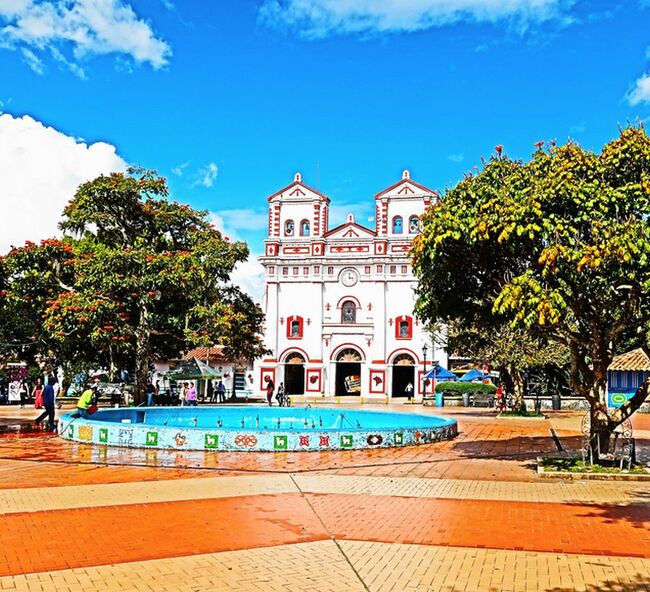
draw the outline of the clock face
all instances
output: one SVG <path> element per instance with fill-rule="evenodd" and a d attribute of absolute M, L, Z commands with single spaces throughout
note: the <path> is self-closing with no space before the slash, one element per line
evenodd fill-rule
<path fill-rule="evenodd" d="M 359 278 L 358 273 L 355 269 L 347 269 L 342 272 L 340 277 L 340 281 L 344 286 L 349 287 L 353 286 L 357 283 Z"/>

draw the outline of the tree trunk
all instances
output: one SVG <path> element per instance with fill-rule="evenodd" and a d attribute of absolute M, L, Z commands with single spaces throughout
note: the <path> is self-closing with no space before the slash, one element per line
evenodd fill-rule
<path fill-rule="evenodd" d="M 110 383 L 116 382 L 117 372 L 117 368 L 115 362 L 114 349 L 112 345 L 109 348 L 109 366 L 108 370 L 109 380 Z"/>
<path fill-rule="evenodd" d="M 520 413 L 526 410 L 524 398 L 524 378 L 523 373 L 512 367 L 508 367 L 508 371 L 513 383 L 513 411 Z"/>
<path fill-rule="evenodd" d="M 617 424 L 610 420 L 607 409 L 607 368 L 610 360 L 594 359 L 593 366 L 593 382 L 590 403 L 590 434 L 591 448 L 595 459 L 599 451 L 602 454 L 608 452 L 609 448 L 609 442 L 613 431 Z"/>
<path fill-rule="evenodd" d="M 135 375 L 134 402 L 137 406 L 145 401 L 145 394 L 148 378 L 150 358 L 150 341 L 149 312 L 144 306 L 140 306 L 140 316 L 138 325 L 135 332 L 136 343 L 135 356 Z"/>

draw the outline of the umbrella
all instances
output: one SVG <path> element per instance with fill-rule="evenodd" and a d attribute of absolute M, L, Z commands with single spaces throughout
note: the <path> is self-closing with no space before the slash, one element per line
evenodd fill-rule
<path fill-rule="evenodd" d="M 187 380 L 210 379 L 221 379 L 222 375 L 204 362 L 195 357 L 190 359 L 181 361 L 179 365 L 167 372 L 166 378 L 172 381 Z"/>
<path fill-rule="evenodd" d="M 460 378 L 460 382 L 468 382 L 481 381 L 484 379 L 484 375 L 481 371 L 476 369 L 472 369 Z"/>
<path fill-rule="evenodd" d="M 440 365 L 437 365 L 434 369 L 430 370 L 423 378 L 428 379 L 434 378 L 438 381 L 453 381 L 457 380 L 457 376 L 452 373 Z"/>

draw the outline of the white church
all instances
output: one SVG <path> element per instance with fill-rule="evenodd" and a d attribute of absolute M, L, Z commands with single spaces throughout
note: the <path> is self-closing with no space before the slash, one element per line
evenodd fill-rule
<path fill-rule="evenodd" d="M 259 392 L 263 392 L 268 381 L 273 379 L 276 389 L 282 382 L 290 395 L 331 396 L 361 396 L 365 398 L 408 397 L 421 398 L 425 387 L 430 394 L 432 385 L 425 386 L 423 371 L 431 368 L 432 360 L 447 366 L 447 354 L 425 332 L 413 313 L 416 283 L 409 260 L 410 241 L 419 233 L 420 215 L 438 198 L 436 193 L 411 179 L 406 169 L 399 181 L 375 195 L 375 230 L 358 224 L 350 213 L 345 224 L 330 229 L 328 225 L 330 198 L 304 183 L 298 172 L 292 183 L 269 196 L 268 236 L 265 242 L 265 254 L 260 260 L 265 270 L 265 344 L 272 354 L 255 364 Z"/>

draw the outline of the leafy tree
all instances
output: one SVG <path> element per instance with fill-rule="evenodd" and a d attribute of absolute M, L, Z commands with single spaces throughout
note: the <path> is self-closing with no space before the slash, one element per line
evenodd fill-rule
<path fill-rule="evenodd" d="M 56 351 L 59 359 L 78 364 L 103 363 L 113 371 L 131 358 L 136 380 L 136 401 L 142 401 L 151 361 L 154 356 L 174 357 L 185 347 L 218 343 L 225 345 L 225 353 L 236 358 L 253 358 L 264 352 L 260 332 L 263 314 L 247 295 L 229 283 L 230 274 L 237 263 L 246 260 L 249 251 L 243 242 L 232 243 L 208 222 L 207 213 L 167 200 L 168 190 L 164 179 L 149 171 L 133 170 L 127 175 L 116 173 L 82 184 L 65 209 L 61 228 L 70 235 L 62 241 L 45 241 L 40 245 L 29 244 L 10 253 L 4 262 L 9 284 L 4 300 L 28 318 L 38 319 L 40 340 Z"/>
<path fill-rule="evenodd" d="M 418 312 L 422 318 L 461 319 L 468 323 L 480 322 L 492 315 L 499 322 L 507 318 L 512 326 L 566 346 L 570 354 L 572 387 L 590 403 L 592 432 L 605 444 L 614 428 L 633 413 L 646 399 L 649 387 L 647 383 L 620 409 L 606 408 L 607 370 L 616 348 L 626 332 L 644 330 L 650 319 L 650 140 L 642 127 L 627 127 L 598 154 L 571 143 L 561 146 L 538 144 L 531 162 L 513 161 L 498 151 L 479 172 L 469 175 L 446 193 L 441 205 L 430 209 L 424 217 L 423 232 L 413 246 L 414 266 L 419 279 Z"/>
<path fill-rule="evenodd" d="M 491 322 L 485 326 L 473 325 L 469 326 L 453 321 L 449 327 L 449 343 L 454 351 L 459 351 L 478 362 L 485 363 L 506 372 L 512 381 L 513 406 L 515 411 L 525 412 L 524 392 L 525 388 L 525 372 L 531 368 L 551 365 L 560 368 L 569 362 L 568 349 L 563 345 L 546 341 L 533 335 L 530 330 L 515 328 L 504 322 L 500 324 Z M 493 315 L 493 320 L 498 317 Z"/>

